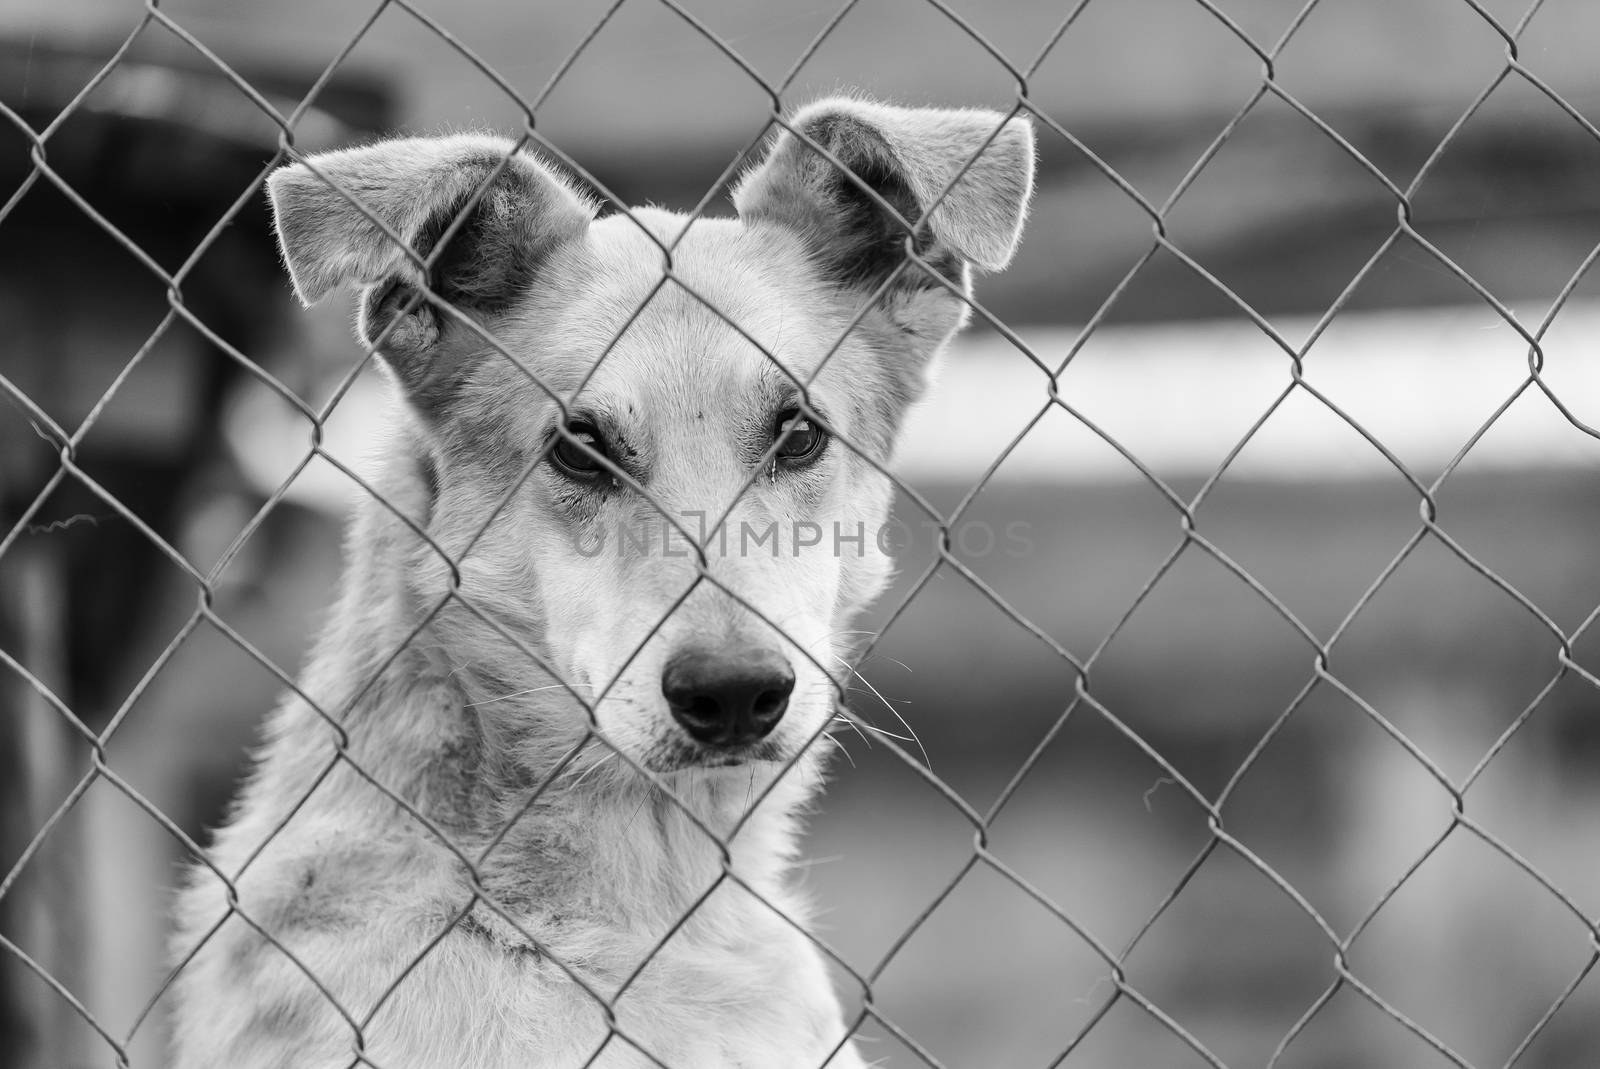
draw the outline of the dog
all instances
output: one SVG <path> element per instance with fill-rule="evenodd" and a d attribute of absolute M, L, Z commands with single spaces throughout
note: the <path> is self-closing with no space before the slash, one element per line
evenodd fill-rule
<path fill-rule="evenodd" d="M 885 587 L 892 549 L 878 539 L 892 501 L 888 465 L 902 422 L 948 340 L 969 320 L 971 273 L 1004 268 L 1018 243 L 1033 186 L 1034 138 L 1028 118 L 831 98 L 797 111 L 734 187 L 735 219 L 691 218 L 647 207 L 606 214 L 572 180 L 515 142 L 481 134 L 394 140 L 309 157 L 273 172 L 267 186 L 293 291 L 308 306 L 344 285 L 359 290 L 358 337 L 397 386 L 380 468 L 351 525 L 343 586 L 300 679 L 273 715 L 233 811 L 178 895 L 173 1030 L 176 1069 L 578 1069 L 859 1069 L 863 1067 L 790 872 L 800 817 L 819 782 L 829 730 L 839 719 L 850 620 Z"/>

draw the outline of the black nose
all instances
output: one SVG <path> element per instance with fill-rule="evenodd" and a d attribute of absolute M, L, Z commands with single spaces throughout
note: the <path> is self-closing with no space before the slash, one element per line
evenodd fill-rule
<path fill-rule="evenodd" d="M 729 747 L 753 742 L 767 736 L 782 717 L 796 678 L 790 665 L 780 653 L 765 649 L 747 649 L 730 652 L 685 651 L 671 658 L 662 674 L 662 691 L 675 718 L 695 740 L 710 745 Z"/>

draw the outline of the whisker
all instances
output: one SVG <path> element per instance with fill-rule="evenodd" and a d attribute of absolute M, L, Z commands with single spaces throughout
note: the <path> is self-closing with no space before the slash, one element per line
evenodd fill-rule
<path fill-rule="evenodd" d="M 840 751 L 853 768 L 857 767 L 852 756 L 848 752 L 840 740 L 829 733 L 824 733 L 817 737 L 831 743 Z"/>
<path fill-rule="evenodd" d="M 467 703 L 465 707 L 470 708 L 502 701 L 530 694 L 559 689 L 570 689 L 583 688 L 593 690 L 593 687 L 585 684 L 565 684 L 559 683 L 550 685 L 525 689 L 471 703 Z"/>
<path fill-rule="evenodd" d="M 871 724 L 865 724 L 865 729 L 873 733 L 903 741 L 918 742 L 920 747 L 920 742 L 912 737 L 891 732 L 878 726 Z"/>
<path fill-rule="evenodd" d="M 870 750 L 871 744 L 870 740 L 862 731 L 862 727 L 856 720 L 846 716 L 836 714 L 833 719 L 847 725 L 859 735 Z"/>
<path fill-rule="evenodd" d="M 833 863 L 844 859 L 846 855 L 831 855 L 799 860 L 792 863 L 792 867 L 797 868 L 808 868 L 820 865 Z"/>
<path fill-rule="evenodd" d="M 875 638 L 879 633 L 874 631 L 858 629 L 841 629 L 831 631 L 822 636 L 817 644 L 829 647 L 828 652 L 830 656 L 837 656 L 831 648 L 837 639 L 842 645 L 863 645 L 866 639 Z M 844 636 L 865 636 L 865 638 L 848 638 Z"/>
<path fill-rule="evenodd" d="M 583 782 L 606 764 L 618 757 L 618 752 L 613 750 L 600 759 L 581 771 L 568 785 L 569 789 L 578 787 Z"/>
<path fill-rule="evenodd" d="M 632 824 L 637 818 L 645 806 L 651 799 L 656 790 L 655 784 L 650 783 L 646 783 L 639 805 L 635 809 L 624 827 L 624 835 L 631 829 Z"/>
<path fill-rule="evenodd" d="M 884 705 L 906 730 L 911 737 L 909 741 L 914 741 L 921 752 L 926 766 L 931 770 L 931 762 L 925 747 L 910 724 L 904 718 L 870 681 L 866 680 L 857 669 L 842 658 L 836 658 Z M 890 733 L 868 725 L 873 730 L 890 737 L 901 738 Z"/>

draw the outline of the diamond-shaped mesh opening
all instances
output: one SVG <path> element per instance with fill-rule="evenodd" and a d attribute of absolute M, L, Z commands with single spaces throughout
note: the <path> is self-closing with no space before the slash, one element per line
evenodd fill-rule
<path fill-rule="evenodd" d="M 542 1058 L 543 1023 L 512 1026 L 533 1048 L 491 1050 L 510 1018 L 578 1022 L 563 1056 L 574 1066 L 768 1064 L 789 1027 L 815 1046 L 805 1063 L 914 1065 L 1572 1065 L 1596 1046 L 1595 712 L 1600 706 L 1600 584 L 1592 565 L 1597 240 L 1592 12 L 1574 1 L 1434 0 L 1418 5 L 1171 0 L 961 9 L 939 0 L 863 2 L 781 15 L 732 4 L 632 3 L 542 11 L 291 1 L 249 10 L 147 7 L 85 45 L 1 48 L 0 158 L 0 635 L 0 791 L 0 1039 L 22 1067 L 167 1064 L 173 1006 L 205 1007 L 260 1058 L 398 1067 Z M 505 534 L 535 545 L 551 451 L 581 448 L 575 408 L 630 374 L 671 393 L 661 324 L 703 317 L 705 348 L 740 347 L 817 418 L 881 311 L 769 321 L 794 282 L 696 274 L 696 231 L 662 230 L 643 201 L 711 217 L 775 128 L 809 151 L 793 107 L 848 84 L 872 95 L 988 106 L 1032 120 L 1041 142 L 1029 240 L 1008 275 L 979 282 L 972 322 L 890 464 L 881 443 L 837 435 L 863 483 L 888 475 L 897 511 L 885 534 L 898 575 L 871 612 L 818 642 L 696 552 L 640 580 L 614 678 L 578 678 L 533 609 L 554 572 L 522 576 Z M 556 438 L 508 442 L 484 492 L 463 500 L 447 464 L 400 488 L 384 465 L 411 446 L 382 409 L 395 384 L 346 336 L 343 308 L 301 317 L 282 281 L 261 188 L 273 168 L 386 131 L 485 127 L 505 130 L 602 202 L 648 277 L 570 346 L 585 366 L 551 376 L 528 340 L 461 311 L 439 275 L 466 217 L 414 264 L 428 316 L 478 337 L 510 384 L 483 405 L 567 406 Z M 708 599 L 749 613 L 809 661 L 832 714 L 807 742 L 839 781 L 814 818 L 811 915 L 781 877 L 789 832 L 770 820 L 817 787 L 822 763 L 797 752 L 708 794 L 655 768 L 600 714 Z M 335 514 L 355 503 L 378 560 L 420 577 L 403 619 L 337 616 L 307 665 L 308 633 L 340 582 Z M 660 536 L 705 551 L 673 492 L 628 453 L 603 465 Z M 732 523 L 777 480 L 777 443 L 717 500 Z M 654 843 L 626 879 L 600 879 L 614 847 Z M 254 767 L 234 824 L 202 851 L 241 773 Z M 164 925 L 178 864 L 193 882 L 176 936 Z M 291 694 L 252 767 L 253 715 Z M 559 1012 L 501 1000 L 524 983 L 560 1001 Z M 450 1005 L 462 1032 L 417 1031 Z M 946 271 L 925 248 L 893 269 Z M 355 577 L 352 597 L 383 587 L 381 568 Z M 494 707 L 535 711 L 541 735 Z"/>
<path fill-rule="evenodd" d="M 1435 1069 L 1459 1064 L 1459 1057 L 1419 1038 L 1416 1032 L 1383 1011 L 1350 984 L 1326 991 L 1325 997 L 1310 1005 L 1315 1011 L 1286 1033 L 1269 1064 L 1287 1067 L 1306 1067 L 1348 1061 L 1354 1064 L 1381 1063 L 1386 1059 L 1403 1056 L 1409 1064 Z"/>
<path fill-rule="evenodd" d="M 1489 845 L 1458 830 L 1439 847 L 1383 908 L 1353 945 L 1350 967 L 1370 987 L 1474 1064 L 1503 1064 L 1530 1029 L 1585 966 L 1590 950 L 1571 941 L 1572 914 Z M 1449 986 L 1421 982 L 1413 963 L 1417 954 L 1429 954 L 1440 974 L 1457 977 Z M 1458 925 L 1470 927 L 1481 935 L 1466 943 L 1440 937 Z"/>
<path fill-rule="evenodd" d="M 1063 13 L 1074 16 L 1070 28 L 1054 44 L 1030 80 L 1030 89 L 1049 105 L 1051 118 L 1075 133 L 1144 196 L 1160 204 L 1180 181 L 1202 148 L 1222 130 L 1228 119 L 1260 85 L 1260 60 L 1220 19 L 1193 0 L 1138 0 L 1134 3 L 1069 5 Z M 1188 153 L 1153 151 L 1160 144 L 1151 133 L 1120 121 L 1131 111 L 1161 110 L 1180 98 L 1193 103 L 1206 120 L 1185 131 Z M 1162 78 L 1144 76 L 1158 55 L 1166 65 Z"/>
<path fill-rule="evenodd" d="M 1557 93 L 1565 97 L 1582 97 L 1585 91 L 1574 77 L 1581 69 L 1575 35 L 1580 36 L 1595 25 L 1596 13 L 1576 0 L 1556 0 L 1539 6 L 1531 19 L 1525 11 L 1499 14 L 1503 25 L 1513 25 L 1519 19 L 1528 19 L 1517 36 L 1521 48 L 1538 57 L 1535 66 L 1541 78 Z"/>
<path fill-rule="evenodd" d="M 1458 131 L 1434 164 L 1413 200 L 1416 228 L 1486 288 L 1507 301 L 1548 299 L 1550 290 L 1572 276 L 1600 238 L 1585 209 L 1594 202 L 1595 177 L 1600 176 L 1600 142 L 1536 86 L 1514 74 L 1501 83 Z M 1484 206 L 1473 220 L 1455 206 L 1472 201 Z M 1519 219 L 1523 225 L 1508 227 L 1498 220 Z"/>
<path fill-rule="evenodd" d="M 929 65 L 948 66 L 950 85 L 974 103 L 1008 108 L 1015 99 L 1015 74 L 1036 52 L 1060 19 L 1058 14 L 1043 8 L 1031 17 L 1038 34 L 1019 39 L 1017 22 L 1003 29 L 970 5 L 931 4 L 923 0 L 865 0 L 859 3 L 820 7 L 816 11 L 826 19 L 808 15 L 804 28 L 788 37 L 791 49 L 790 66 L 760 67 L 771 85 L 780 86 L 780 76 L 792 78 L 790 85 L 803 98 L 861 83 L 861 72 L 872 67 L 888 93 L 912 100 L 927 90 L 923 73 Z M 883 49 L 878 43 L 901 32 L 915 36 L 916 49 Z M 805 40 L 810 32 L 825 33 L 819 40 Z"/>
<path fill-rule="evenodd" d="M 942 1064 L 968 1064 L 979 1057 L 996 1056 L 1014 1064 L 1047 1064 L 1093 1017 L 1104 997 L 1104 964 L 1097 954 L 1063 925 L 1043 923 L 1051 915 L 994 872 L 980 869 L 965 877 L 884 973 L 878 986 L 880 1005 L 899 1023 L 913 1033 Z M 984 987 L 1004 993 L 1005 1022 L 998 1052 L 985 1037 L 975 1035 L 961 1023 L 971 1009 L 952 997 L 955 993 L 936 979 L 950 949 L 954 947 Z M 1048 926 L 1051 934 L 1041 941 L 1037 933 Z"/>
<path fill-rule="evenodd" d="M 1174 777 L 1151 772 L 1144 756 L 1106 736 L 1112 729 L 1085 716 L 1075 716 L 1057 733 L 1053 745 L 1034 761 L 1026 774 L 992 811 L 994 853 L 1114 956 L 1144 945 L 1152 926 L 1166 914 L 1180 888 L 1186 898 L 1196 868 L 1214 847 L 1202 807 L 1184 795 Z M 1103 853 L 1103 836 L 1115 835 L 1118 855 L 1113 863 L 1086 867 L 1081 859 Z M 1093 978 L 1097 987 L 1109 977 L 1105 954 Z M 1158 955 L 1160 971 L 1172 964 Z"/>
<path fill-rule="evenodd" d="M 1316 635 L 1331 636 L 1363 592 L 1416 533 L 1418 500 L 1415 490 L 1343 422 L 1306 394 L 1295 394 L 1285 403 L 1240 452 L 1230 475 L 1217 483 L 1197 512 L 1215 544 L 1277 596 Z M 1285 486 L 1280 482 L 1283 463 L 1295 457 L 1328 457 L 1338 481 L 1322 486 Z M 1292 533 L 1290 538 L 1262 537 L 1272 527 Z M 1306 552 L 1319 562 L 1315 571 L 1303 566 Z"/>
<path fill-rule="evenodd" d="M 1273 300 L 1285 273 L 1300 276 L 1303 306 L 1292 310 L 1319 313 L 1333 301 L 1393 227 L 1397 199 L 1365 161 L 1280 97 L 1267 95 L 1240 118 L 1167 215 L 1172 240 L 1246 301 Z"/>
<path fill-rule="evenodd" d="M 1246 759 L 1238 761 L 1218 808 L 1227 826 L 1271 871 L 1281 876 L 1334 931 L 1348 928 L 1365 908 L 1365 899 L 1351 893 L 1356 884 L 1373 897 L 1416 855 L 1405 850 L 1429 845 L 1401 836 L 1399 851 L 1384 851 L 1394 840 L 1374 841 L 1378 834 L 1364 824 L 1361 832 L 1350 831 L 1363 803 L 1349 798 L 1349 777 L 1330 761 L 1309 762 L 1312 755 L 1339 755 L 1345 768 L 1359 760 L 1403 752 L 1346 697 L 1326 683 L 1303 685 L 1282 704 L 1283 713 L 1256 738 L 1256 747 Z M 1371 852 L 1359 870 L 1341 862 L 1346 836 L 1359 837 Z M 1415 776 L 1431 782 L 1422 768 L 1408 768 Z"/>
<path fill-rule="evenodd" d="M 1210 855 L 1193 875 L 1180 898 L 1159 918 L 1129 958 L 1130 969 L 1148 995 L 1194 1029 L 1195 1035 L 1226 1064 L 1257 1064 L 1265 1060 L 1282 1029 L 1331 976 L 1326 938 L 1303 910 L 1251 864 L 1223 848 Z M 1249 1012 L 1243 1012 L 1239 1001 L 1224 992 L 1250 992 Z M 1188 967 L 1186 963 L 1202 959 L 1212 963 L 1207 975 Z M 1287 975 L 1296 978 L 1290 985 L 1282 981 Z"/>
<path fill-rule="evenodd" d="M 1132 457 L 1106 466 L 1111 477 L 1136 477 L 1136 463 L 1169 485 L 1195 488 L 1198 472 L 1215 471 L 1289 383 L 1289 364 L 1281 349 L 1246 320 L 1224 313 L 1214 321 L 1153 330 L 1147 325 L 1126 329 L 1139 316 L 1140 298 L 1152 295 L 1163 268 L 1172 267 L 1190 279 L 1186 288 L 1207 304 L 1217 299 L 1213 289 L 1163 254 L 1152 259 L 1142 285 L 1137 282 L 1103 328 L 1096 330 L 1074 354 L 1058 381 L 1062 399 L 1074 415 L 1073 441 L 1062 445 L 1065 450 L 1088 438 L 1074 453 L 1124 451 Z M 1212 407 L 1203 419 L 1195 419 L 1194 391 L 1221 374 L 1236 384 L 1229 398 Z M 1019 449 L 1025 459 L 1054 444 L 1049 435 L 1034 431 Z M 1186 351 L 1182 359 L 1173 360 L 1170 340 L 1181 337 Z M 1041 356 L 1065 359 L 1068 354 L 1043 350 Z M 1182 426 L 1186 433 L 1180 436 L 1161 429 Z M 1128 375 L 1133 367 L 1145 373 Z"/>
<path fill-rule="evenodd" d="M 1488 19 L 1452 0 L 1426 0 L 1409 6 L 1403 17 L 1377 31 L 1360 5 L 1325 3 L 1313 5 L 1280 51 L 1279 82 L 1295 98 L 1333 124 L 1355 149 L 1402 185 L 1423 164 L 1432 145 L 1445 135 L 1462 108 L 1503 68 L 1505 44 Z M 1370 108 L 1373 97 L 1398 82 L 1408 85 L 1402 108 Z M 1508 27 L 1529 7 L 1519 4 L 1514 14 L 1503 4 L 1477 6 Z"/>

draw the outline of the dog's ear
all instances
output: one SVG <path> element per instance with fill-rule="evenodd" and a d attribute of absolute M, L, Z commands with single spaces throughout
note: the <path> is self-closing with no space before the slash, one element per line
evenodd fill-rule
<path fill-rule="evenodd" d="M 969 290 L 969 265 L 992 272 L 1008 264 L 1017 246 L 1033 183 L 1034 139 L 1030 121 L 987 111 L 896 107 L 837 97 L 811 105 L 793 116 L 789 125 L 854 173 L 852 178 L 795 133 L 782 131 L 763 161 L 741 181 L 733 196 L 743 220 L 773 222 L 797 231 L 827 280 L 871 292 L 905 259 L 907 228 L 881 207 L 879 198 L 913 226 L 932 211 L 913 239 L 917 255 L 964 294 Z M 906 265 L 886 295 L 886 310 L 902 329 L 938 345 L 966 320 L 968 306 L 920 265 Z"/>
<path fill-rule="evenodd" d="M 340 285 L 351 284 L 363 289 L 357 331 L 363 343 L 379 342 L 383 354 L 415 400 L 437 390 L 456 370 L 436 365 L 433 352 L 452 321 L 418 292 L 422 285 L 459 310 L 487 314 L 506 307 L 533 278 L 542 260 L 560 243 L 583 234 L 594 214 L 595 207 L 546 167 L 501 137 L 463 136 L 388 140 L 371 146 L 331 152 L 277 170 L 267 181 L 279 243 L 297 296 L 309 306 Z M 438 251 L 426 275 L 420 264 Z"/>

